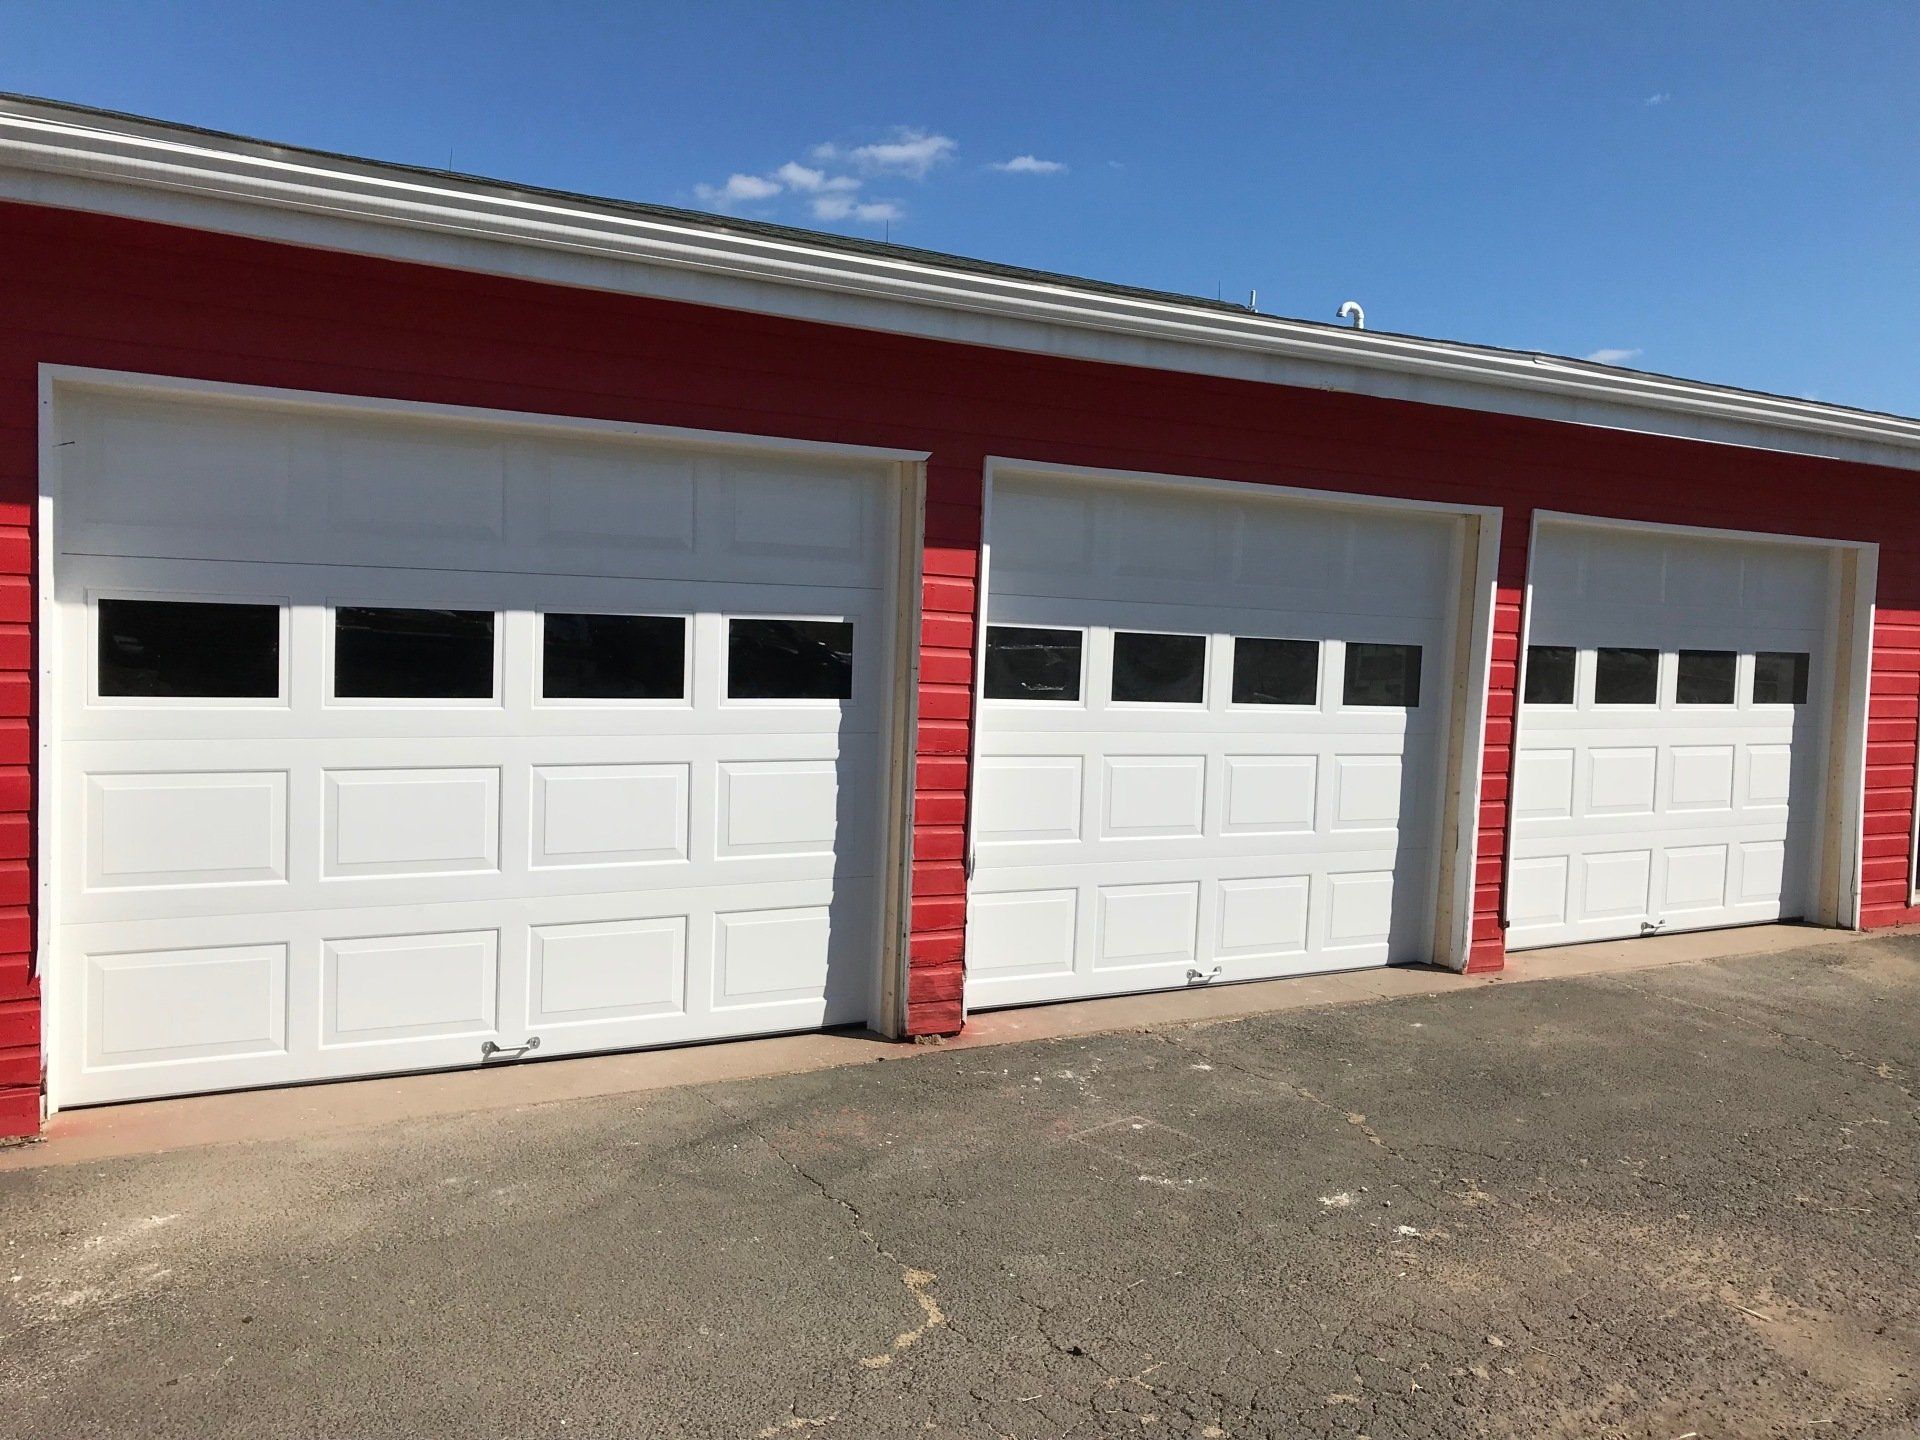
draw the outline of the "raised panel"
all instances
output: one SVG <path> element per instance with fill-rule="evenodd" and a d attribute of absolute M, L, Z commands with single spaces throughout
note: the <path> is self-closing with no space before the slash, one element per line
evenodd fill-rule
<path fill-rule="evenodd" d="M 539 766 L 533 769 L 533 827 L 531 864 L 538 868 L 680 861 L 687 859 L 690 767 L 684 764 Z"/>
<path fill-rule="evenodd" d="M 1787 744 L 1755 744 L 1747 747 L 1748 775 L 1746 801 L 1747 805 L 1785 805 L 1790 797 L 1792 774 L 1792 747 Z"/>
<path fill-rule="evenodd" d="M 865 478 L 805 469 L 766 471 L 728 467 L 723 470 L 710 462 L 704 469 L 718 471 L 713 482 L 724 486 L 728 499 L 728 548 L 735 554 L 852 562 L 859 560 L 865 537 L 865 510 L 869 488 Z"/>
<path fill-rule="evenodd" d="M 1508 874 L 1508 916 L 1514 928 L 1565 923 L 1567 917 L 1569 858 L 1563 855 L 1517 859 L 1511 862 Z"/>
<path fill-rule="evenodd" d="M 1224 880 L 1219 885 L 1218 928 L 1215 955 L 1223 959 L 1268 955 L 1291 955 L 1304 953 L 1307 942 L 1311 883 L 1308 876 Z"/>
<path fill-rule="evenodd" d="M 682 916 L 538 926 L 531 931 L 528 1008 L 530 1026 L 578 1024 L 679 1014 L 685 1010 L 687 918 Z"/>
<path fill-rule="evenodd" d="M 1391 871 L 1334 873 L 1328 877 L 1329 896 L 1327 926 L 1329 948 L 1384 944 L 1390 936 L 1393 909 L 1394 877 Z"/>
<path fill-rule="evenodd" d="M 1205 780 L 1204 756 L 1109 756 L 1105 761 L 1103 833 L 1110 838 L 1145 837 L 1190 837 L 1202 834 Z"/>
<path fill-rule="evenodd" d="M 1721 909 L 1727 902 L 1728 846 L 1722 844 L 1668 848 L 1664 854 L 1665 877 L 1663 891 L 1663 911 Z"/>
<path fill-rule="evenodd" d="M 498 869 L 499 771 L 492 768 L 462 769 L 394 769 L 328 772 L 325 777 L 324 874 L 329 877 L 383 876 L 486 871 Z"/>
<path fill-rule="evenodd" d="M 840 792 L 837 763 L 831 759 L 726 763 L 719 765 L 719 820 L 716 849 L 721 856 L 766 855 L 828 855 L 833 852 Z"/>
<path fill-rule="evenodd" d="M 332 522 L 343 535 L 497 542 L 505 531 L 505 467 L 502 446 L 493 439 L 464 434 L 455 428 L 372 425 L 333 429 L 329 496 Z"/>
<path fill-rule="evenodd" d="M 1346 520 L 1343 516 L 1303 507 L 1250 503 L 1236 507 L 1232 573 L 1234 580 L 1267 588 L 1279 584 L 1291 591 L 1331 590 L 1339 582 L 1337 572 L 1343 560 Z"/>
<path fill-rule="evenodd" d="M 1398 826 L 1400 816 L 1402 779 L 1401 759 L 1396 755 L 1343 755 L 1335 758 L 1335 795 L 1333 824 L 1335 829 L 1382 829 Z"/>
<path fill-rule="evenodd" d="M 822 999 L 827 987 L 831 945 L 831 927 L 828 907 L 816 906 L 727 913 L 715 916 L 714 1005 L 715 1009 Z"/>
<path fill-rule="evenodd" d="M 1226 756 L 1226 793 L 1223 829 L 1227 834 L 1292 833 L 1310 832 L 1314 828 L 1318 759 L 1315 755 Z"/>
<path fill-rule="evenodd" d="M 489 1034 L 496 1026 L 498 979 L 498 933 L 486 931 L 350 938 L 325 941 L 323 947 L 322 1044 L 327 1045 L 389 1043 L 435 1037 Z"/>
<path fill-rule="evenodd" d="M 1010 485 L 995 490 L 996 524 L 993 540 L 993 563 L 997 580 L 1018 573 L 1055 578 L 1090 575 L 1093 567 L 1094 498 L 1088 493 L 1069 494 Z"/>
<path fill-rule="evenodd" d="M 87 1068 L 280 1053 L 287 1048 L 286 1000 L 288 949 L 284 943 L 199 947 L 86 956 Z"/>
<path fill-rule="evenodd" d="M 1734 761 L 1734 748 L 1730 745 L 1674 746 L 1671 752 L 1671 772 L 1670 809 L 1690 811 L 1730 809 L 1732 804 Z"/>
<path fill-rule="evenodd" d="M 1516 763 L 1514 785 L 1514 812 L 1516 820 L 1569 818 L 1572 814 L 1575 771 L 1575 751 L 1568 749 L 1522 750 Z"/>
<path fill-rule="evenodd" d="M 1650 851 L 1642 849 L 1581 856 L 1581 902 L 1577 920 L 1587 920 L 1626 917 L 1645 914 L 1648 908 L 1652 857 Z"/>
<path fill-rule="evenodd" d="M 1665 601 L 1669 607 L 1722 612 L 1737 612 L 1740 606 L 1744 555 L 1741 549 L 1722 542 L 1700 542 L 1675 539 L 1667 541 Z"/>
<path fill-rule="evenodd" d="M 1101 521 L 1108 535 L 1113 568 L 1117 575 L 1180 579 L 1204 583 L 1216 582 L 1222 567 L 1222 506 L 1204 501 L 1131 495 L 1108 497 L 1101 509 Z"/>
<path fill-rule="evenodd" d="M 628 555 L 688 555 L 694 550 L 696 502 L 695 463 L 691 455 L 653 452 L 621 445 L 543 445 L 515 451 L 515 470 L 536 487 L 541 542 L 563 548 L 617 549 Z"/>
<path fill-rule="evenodd" d="M 1433 603 L 1436 593 L 1445 584 L 1450 567 L 1452 534 L 1446 524 L 1432 520 L 1382 514 L 1350 517 L 1347 523 L 1347 588 L 1356 607 L 1370 612 L 1419 613 Z"/>
<path fill-rule="evenodd" d="M 92 774 L 88 777 L 86 818 L 87 846 L 86 884 L 88 889 L 275 882 L 286 880 L 287 775 L 277 772 Z"/>
<path fill-rule="evenodd" d="M 64 463 L 80 529 L 98 526 L 110 531 L 128 527 L 171 532 L 190 542 L 188 553 L 221 553 L 237 533 L 270 534 L 284 527 L 290 514 L 292 439 L 285 417 L 164 402 L 160 403 L 75 395 L 67 429 L 77 438 Z M 62 536 L 66 546 L 88 543 L 71 530 Z"/>
<path fill-rule="evenodd" d="M 1099 893 L 1099 926 L 1093 968 L 1100 970 L 1193 961 L 1196 949 L 1199 883 L 1176 883 L 1103 887 Z"/>
<path fill-rule="evenodd" d="M 1650 746 L 1596 747 L 1588 752 L 1588 790 L 1586 813 L 1592 815 L 1652 814 L 1655 807 L 1657 764 L 1657 750 Z"/>
<path fill-rule="evenodd" d="M 982 756 L 976 770 L 975 823 L 977 839 L 984 844 L 1013 844 L 1070 841 L 1080 839 L 1083 761 L 1077 756 Z"/>
<path fill-rule="evenodd" d="M 1786 846 L 1781 840 L 1747 842 L 1740 845 L 1739 886 L 1738 899 L 1744 903 L 1778 901 L 1783 897 Z"/>
<path fill-rule="evenodd" d="M 1075 965 L 1078 894 L 1073 888 L 972 896 L 968 907 L 967 964 L 970 975 L 997 978 L 1071 973 Z"/>
<path fill-rule="evenodd" d="M 1659 604 L 1664 593 L 1664 547 L 1661 540 L 1608 531 L 1573 532 L 1581 554 L 1581 594 L 1587 601 L 1649 606 Z"/>

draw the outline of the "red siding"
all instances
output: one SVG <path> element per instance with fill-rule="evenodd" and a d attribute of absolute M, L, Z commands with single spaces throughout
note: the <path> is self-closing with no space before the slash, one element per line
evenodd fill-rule
<path fill-rule="evenodd" d="M 962 864 L 983 457 L 988 454 L 1505 507 L 1470 968 L 1497 969 L 1514 678 L 1529 515 L 1536 508 L 1883 542 L 1870 735 L 1865 915 L 1868 925 L 1916 919 L 1907 884 L 1920 690 L 1920 555 L 1910 473 L 1439 407 L 1008 352 L 523 282 L 19 205 L 0 205 L 0 271 L 10 279 L 0 309 L 0 818 L 0 906 L 0 1132 L 32 1129 L 37 1121 L 38 987 L 30 966 L 31 540 L 37 467 L 37 365 L 52 362 L 277 386 L 929 450 L 908 1018 L 916 1034 L 959 1027 L 965 914 Z"/>

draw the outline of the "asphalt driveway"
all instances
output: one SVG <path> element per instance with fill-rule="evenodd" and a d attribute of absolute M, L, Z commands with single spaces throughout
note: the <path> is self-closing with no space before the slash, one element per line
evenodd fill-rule
<path fill-rule="evenodd" d="M 1920 1432 L 1920 1127 L 1916 1114 L 1920 937 L 1081 1039 L 929 1054 L 911 1061 L 411 1123 L 365 1132 L 0 1174 L 0 1433 L 28 1436 L 602 1436 L 773 1437 L 1362 1436 L 1910 1436 Z"/>

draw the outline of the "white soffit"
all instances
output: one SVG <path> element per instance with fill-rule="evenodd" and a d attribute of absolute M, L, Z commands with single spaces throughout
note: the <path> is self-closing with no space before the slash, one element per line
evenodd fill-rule
<path fill-rule="evenodd" d="M 959 259 L 723 220 L 313 152 L 24 97 L 0 97 L 0 198 L 535 280 L 999 348 L 1366 395 L 1920 469 L 1920 421 L 1546 356 L 1284 319 L 1159 294 L 973 264 Z"/>

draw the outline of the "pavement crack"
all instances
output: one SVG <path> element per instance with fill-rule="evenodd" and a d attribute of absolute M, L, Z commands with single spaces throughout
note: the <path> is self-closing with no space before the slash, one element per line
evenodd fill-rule
<path fill-rule="evenodd" d="M 922 1311 L 920 1324 L 896 1334 L 887 1350 L 858 1360 L 862 1369 L 875 1370 L 889 1367 L 897 1356 L 919 1342 L 928 1332 L 948 1324 L 947 1317 L 930 1291 L 938 1275 L 907 1262 L 879 1240 L 869 1226 L 862 1210 L 812 1173 L 749 1119 L 725 1106 L 708 1093 L 699 1090 L 700 1097 L 731 1122 L 740 1127 L 795 1176 L 845 1216 L 852 1231 L 873 1254 L 898 1269 L 902 1283 Z"/>

